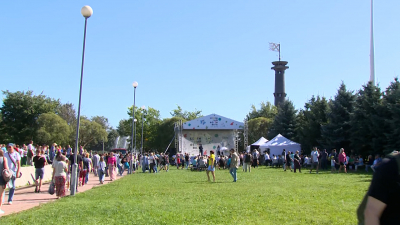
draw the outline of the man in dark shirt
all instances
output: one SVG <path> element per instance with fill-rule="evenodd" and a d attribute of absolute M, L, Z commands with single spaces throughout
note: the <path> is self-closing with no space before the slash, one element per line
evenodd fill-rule
<path fill-rule="evenodd" d="M 395 158 L 385 158 L 376 170 L 373 176 L 372 182 L 368 192 L 368 199 L 364 213 L 365 224 L 400 224 L 400 215 L 399 211 L 400 207 L 400 181 L 399 168 L 397 162 Z"/>
<path fill-rule="evenodd" d="M 291 152 L 289 151 L 287 155 L 286 153 L 286 167 L 284 171 L 286 171 L 287 168 L 289 168 L 292 173 L 292 170 L 291 166 L 292 158 L 290 156 Z"/>
<path fill-rule="evenodd" d="M 199 144 L 199 150 L 200 156 L 203 156 L 203 148 L 202 144 Z"/>
<path fill-rule="evenodd" d="M 44 166 L 46 165 L 46 161 L 45 157 L 41 155 L 41 152 L 38 148 L 36 151 L 36 156 L 33 157 L 33 161 L 35 169 L 35 184 L 36 188 L 35 189 L 35 193 L 39 193 L 42 185 L 42 181 L 44 177 Z"/>

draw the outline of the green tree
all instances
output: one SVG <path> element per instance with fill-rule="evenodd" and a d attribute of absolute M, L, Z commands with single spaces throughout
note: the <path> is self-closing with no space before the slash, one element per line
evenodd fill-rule
<path fill-rule="evenodd" d="M 297 122 L 296 115 L 297 111 L 294 107 L 293 103 L 289 100 L 286 100 L 278 106 L 278 110 L 277 114 L 274 119 L 271 127 L 268 133 L 268 135 L 267 139 L 271 139 L 275 137 L 276 135 L 280 134 L 284 136 L 289 139 L 295 140 L 296 136 L 296 128 Z"/>
<path fill-rule="evenodd" d="M 56 100 L 49 98 L 42 94 L 38 95 L 34 95 L 32 91 L 22 92 L 19 91 L 15 92 L 3 91 L 4 99 L 3 104 L 0 108 L 2 119 L 0 127 L 3 139 L 17 143 L 26 143 L 30 140 L 35 140 L 37 136 L 38 125 L 37 120 L 40 115 L 44 113 L 55 112 L 60 104 L 59 100 Z"/>
<path fill-rule="evenodd" d="M 111 128 L 108 121 L 108 118 L 107 118 L 103 116 L 93 116 L 91 119 L 91 121 L 94 121 L 100 124 L 105 130 L 109 130 Z"/>
<path fill-rule="evenodd" d="M 298 118 L 298 124 L 297 131 L 298 139 L 303 149 L 307 150 L 311 150 L 313 146 L 321 146 L 323 143 L 321 133 L 321 127 L 327 123 L 328 102 L 327 102 L 326 98 L 317 96 L 317 99 L 313 96 L 305 105 L 304 109 L 299 111 Z"/>
<path fill-rule="evenodd" d="M 57 114 L 66 121 L 68 125 L 76 125 L 76 120 L 77 118 L 75 109 L 73 104 L 72 103 L 68 103 L 66 104 L 62 104 L 62 105 L 58 107 L 56 114 Z"/>
<path fill-rule="evenodd" d="M 400 134 L 400 83 L 397 77 L 390 84 L 387 88 L 383 97 L 383 108 L 379 111 L 384 113 L 385 123 L 380 126 L 386 127 L 384 131 L 387 141 L 384 152 L 387 153 L 391 152 L 396 149 L 399 150 L 400 142 L 400 138 L 399 140 Z"/>
<path fill-rule="evenodd" d="M 360 153 L 364 155 L 370 154 L 376 152 L 382 152 L 384 148 L 386 139 L 384 135 L 384 118 L 379 110 L 382 103 L 382 94 L 380 88 L 376 86 L 375 87 L 370 81 L 367 85 L 363 85 L 362 89 L 358 91 L 354 109 L 353 113 L 351 115 L 351 147 L 355 149 Z"/>
<path fill-rule="evenodd" d="M 251 107 L 251 111 L 246 117 L 247 120 L 256 119 L 254 118 L 262 117 L 270 119 L 272 119 L 276 116 L 277 112 L 277 107 L 276 107 L 272 104 L 269 102 L 265 103 L 263 102 L 259 105 L 261 106 L 260 109 L 257 109 L 254 104 Z"/>
<path fill-rule="evenodd" d="M 85 118 L 81 118 L 80 120 L 79 141 L 79 145 L 84 147 L 87 146 L 95 145 L 100 142 L 105 141 L 103 142 L 107 142 L 107 137 L 108 135 L 106 130 L 98 123 L 94 121 L 91 121 Z"/>
<path fill-rule="evenodd" d="M 187 121 L 183 119 L 178 117 L 173 117 L 171 118 L 163 119 L 158 126 L 157 133 L 157 144 L 156 142 L 157 147 L 155 147 L 161 151 L 165 151 L 175 134 L 174 129 L 174 128 L 175 123 L 182 119 L 184 123 L 185 122 Z M 170 147 L 174 147 L 175 146 L 175 142 L 173 140 Z"/>
<path fill-rule="evenodd" d="M 141 139 L 142 123 L 143 121 L 143 142 L 144 150 L 157 150 L 157 146 L 159 146 L 157 139 L 157 132 L 158 126 L 161 121 L 160 116 L 160 112 L 155 109 L 150 107 L 146 110 L 142 110 L 139 108 L 135 107 L 135 118 L 137 119 L 136 126 L 136 131 L 137 149 L 139 149 L 141 145 Z M 127 114 L 131 117 L 127 120 L 121 120 L 117 128 L 118 133 L 122 136 L 131 136 L 132 130 L 132 108 L 134 107 L 129 107 Z M 142 114 L 144 119 L 142 120 Z"/>
<path fill-rule="evenodd" d="M 170 113 L 172 117 L 175 117 L 182 118 L 188 121 L 193 120 L 197 118 L 202 117 L 201 112 L 203 111 L 195 109 L 193 112 L 183 111 L 181 107 L 178 105 L 177 104 L 177 109 L 175 109 Z"/>
<path fill-rule="evenodd" d="M 259 138 L 264 137 L 268 137 L 268 131 L 272 124 L 273 120 L 274 119 L 262 117 L 258 117 L 256 118 L 250 119 L 248 122 L 248 138 L 249 144 L 251 144 L 258 140 Z"/>
<path fill-rule="evenodd" d="M 71 131 L 66 121 L 59 116 L 53 113 L 44 113 L 39 116 L 37 121 L 39 129 L 37 131 L 37 136 L 36 143 L 43 144 L 48 144 L 57 143 L 63 146 L 69 144 L 69 136 Z"/>
<path fill-rule="evenodd" d="M 350 145 L 351 127 L 350 120 L 350 116 L 354 109 L 355 96 L 352 91 L 348 91 L 345 84 L 342 82 L 333 100 L 329 102 L 329 109 L 327 115 L 327 123 L 321 127 L 321 133 L 323 141 L 324 148 L 334 148 L 338 149 L 341 148 L 349 149 Z"/>

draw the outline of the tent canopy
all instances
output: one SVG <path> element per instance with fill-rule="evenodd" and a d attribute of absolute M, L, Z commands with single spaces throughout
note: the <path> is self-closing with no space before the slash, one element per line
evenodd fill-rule
<path fill-rule="evenodd" d="M 280 134 L 279 134 L 269 141 L 265 143 L 260 145 L 260 148 L 262 152 L 268 149 L 270 149 L 270 156 L 275 155 L 280 155 L 285 148 L 286 152 L 291 151 L 289 152 L 294 152 L 298 150 L 300 151 L 301 150 L 301 146 L 300 144 L 290 140 Z"/>
<path fill-rule="evenodd" d="M 259 140 L 252 144 L 250 145 L 254 145 L 259 146 L 269 141 L 265 138 L 263 137 L 262 136 Z"/>

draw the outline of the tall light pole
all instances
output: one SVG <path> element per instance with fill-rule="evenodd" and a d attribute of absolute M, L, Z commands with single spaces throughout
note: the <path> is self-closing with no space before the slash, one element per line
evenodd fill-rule
<path fill-rule="evenodd" d="M 136 126 L 137 120 L 135 117 L 134 122 L 134 145 L 135 153 L 137 151 L 136 146 Z"/>
<path fill-rule="evenodd" d="M 81 71 L 80 86 L 79 99 L 78 110 L 77 119 L 76 138 L 74 156 L 74 164 L 72 165 L 71 184 L 71 190 L 70 194 L 75 196 L 77 185 L 77 155 L 79 139 L 80 116 L 81 99 L 82 87 L 83 76 L 84 60 L 85 48 L 86 34 L 87 20 L 93 13 L 93 9 L 89 6 L 85 6 L 81 8 L 81 13 L 85 18 L 84 34 L 83 45 L 83 49 L 82 56 Z"/>
<path fill-rule="evenodd" d="M 144 112 L 146 109 L 146 107 L 144 106 L 141 107 L 142 111 L 142 127 L 141 142 L 141 155 L 143 155 L 143 131 L 144 117 Z"/>
<path fill-rule="evenodd" d="M 134 146 L 133 148 L 134 134 L 135 114 L 135 97 L 136 89 L 138 85 L 138 82 L 134 81 L 136 82 L 133 82 L 132 86 L 134 87 L 134 95 L 133 108 L 132 112 L 133 110 L 132 125 L 131 142 L 131 156 L 133 159 L 133 152 Z M 132 159 L 130 165 L 130 170 L 132 170 L 133 163 Z"/>

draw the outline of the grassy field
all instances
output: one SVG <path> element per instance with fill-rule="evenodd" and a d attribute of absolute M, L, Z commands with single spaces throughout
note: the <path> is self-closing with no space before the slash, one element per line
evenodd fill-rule
<path fill-rule="evenodd" d="M 216 170 L 217 183 L 208 183 L 206 173 L 172 169 L 168 172 L 163 171 L 157 174 L 141 173 L 125 177 L 110 184 L 98 187 L 73 197 L 67 197 L 55 202 L 46 204 L 21 213 L 0 218 L 0 224 L 133 224 L 356 224 L 356 218 L 355 211 L 370 183 L 371 175 L 354 173 L 346 174 L 332 174 L 328 171 L 310 174 L 305 170 L 301 173 L 285 172 L 281 169 L 275 169 L 262 167 L 254 169 L 249 174 L 238 170 L 238 182 L 234 183 L 227 170 Z"/>

